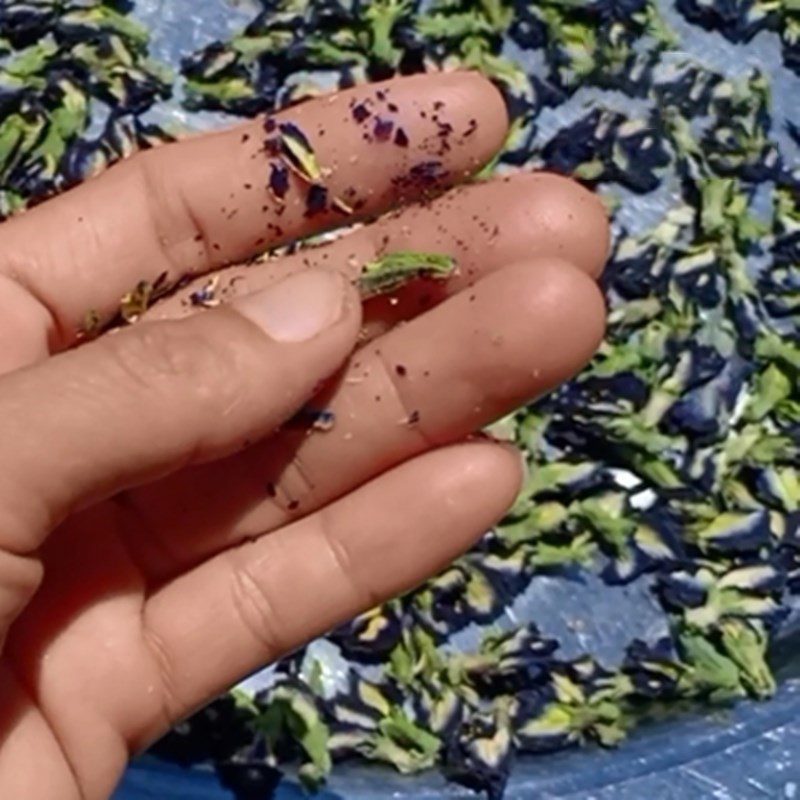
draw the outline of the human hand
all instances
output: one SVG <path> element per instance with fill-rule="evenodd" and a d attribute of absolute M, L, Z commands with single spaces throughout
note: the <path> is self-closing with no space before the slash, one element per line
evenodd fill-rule
<path fill-rule="evenodd" d="M 30 800 L 92 800 L 109 796 L 131 755 L 237 679 L 361 611 L 422 581 L 472 544 L 511 504 L 521 480 L 518 458 L 502 445 L 464 440 L 470 433 L 569 377 L 590 357 L 603 332 L 603 302 L 594 283 L 609 245 L 603 208 L 586 191 L 558 177 L 527 175 L 470 185 L 395 212 L 328 244 L 248 266 L 227 266 L 342 221 L 333 210 L 308 215 L 304 182 L 292 177 L 283 212 L 268 189 L 263 120 L 239 128 L 142 153 L 58 198 L 0 226 L 0 420 L 0 796 Z M 501 100 L 490 85 L 471 73 L 402 79 L 310 102 L 277 115 L 300 126 L 327 168 L 329 196 L 344 196 L 363 218 L 466 178 L 501 146 L 507 123 Z M 402 250 L 450 253 L 461 268 L 442 288 L 416 284 L 362 306 L 350 282 L 375 255 Z M 123 294 L 142 279 L 167 283 L 216 270 L 221 308 L 203 309 L 185 301 L 209 280 L 202 277 L 156 306 L 136 325 L 74 348 L 87 309 L 111 321 Z M 311 400 L 336 415 L 331 431 L 308 431 L 284 423 Z M 373 134 L 378 114 L 403 127 L 407 146 Z"/>

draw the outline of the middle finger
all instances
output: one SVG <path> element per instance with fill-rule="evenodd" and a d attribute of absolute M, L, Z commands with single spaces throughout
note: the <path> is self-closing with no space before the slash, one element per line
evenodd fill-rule
<path fill-rule="evenodd" d="M 494 273 L 415 320 L 391 330 L 357 352 L 337 383 L 315 401 L 330 414 L 331 430 L 322 431 L 291 428 L 229 459 L 182 472 L 126 495 L 123 503 L 136 511 L 142 527 L 129 538 L 138 564 L 157 583 L 244 539 L 253 538 L 312 511 L 393 466 L 432 447 L 458 440 L 572 376 L 593 353 L 603 333 L 604 307 L 600 292 L 589 276 L 571 265 L 551 259 L 518 264 Z"/>

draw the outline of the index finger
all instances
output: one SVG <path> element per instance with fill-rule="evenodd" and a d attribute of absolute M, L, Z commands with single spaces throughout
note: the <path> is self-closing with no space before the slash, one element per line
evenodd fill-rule
<path fill-rule="evenodd" d="M 267 126 L 262 118 L 223 132 L 194 138 L 141 153 L 97 178 L 0 226 L 0 273 L 22 285 L 49 314 L 48 338 L 51 351 L 74 343 L 88 309 L 94 309 L 102 322 L 118 312 L 120 297 L 141 281 L 172 283 L 187 275 L 205 272 L 345 221 L 378 213 L 401 200 L 456 183 L 487 161 L 503 142 L 507 121 L 502 99 L 490 83 L 475 73 L 458 72 L 397 79 L 328 96 L 279 112 Z M 272 142 L 288 122 L 287 135 L 299 131 L 315 155 L 321 174 L 315 182 L 325 187 L 325 198 L 298 169 L 290 176 L 284 193 L 282 172 L 269 186 L 274 163 L 283 166 Z M 0 319 L 4 318 L 4 295 L 0 290 Z"/>

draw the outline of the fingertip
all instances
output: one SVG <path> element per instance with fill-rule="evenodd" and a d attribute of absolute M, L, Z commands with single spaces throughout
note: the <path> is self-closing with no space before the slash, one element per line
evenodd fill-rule
<path fill-rule="evenodd" d="M 599 277 L 603 270 L 610 251 L 610 227 L 606 208 L 597 195 L 572 179 L 553 173 L 541 173 L 538 178 L 543 189 L 539 196 L 542 204 L 548 203 L 550 211 L 549 215 L 542 209 L 554 236 L 567 243 L 564 258 L 593 278 Z"/>
<path fill-rule="evenodd" d="M 473 496 L 488 486 L 492 487 L 491 497 L 487 497 L 487 509 L 491 503 L 494 516 L 499 519 L 515 501 L 522 487 L 525 476 L 525 467 L 522 453 L 512 444 L 487 441 L 472 441 L 458 446 L 466 463 L 466 478 L 469 485 L 464 487 Z"/>
<path fill-rule="evenodd" d="M 406 479 L 404 502 L 408 502 L 413 494 L 414 502 L 422 516 L 417 526 L 423 528 L 436 518 L 436 528 L 439 534 L 436 543 L 429 542 L 430 553 L 439 568 L 470 547 L 506 514 L 518 495 L 523 481 L 523 467 L 521 455 L 509 446 L 487 441 L 466 441 L 429 452 L 397 470 L 395 474 Z"/>
<path fill-rule="evenodd" d="M 496 214 L 503 229 L 518 232 L 519 247 L 526 246 L 530 252 L 558 257 L 573 264 L 591 277 L 597 278 L 602 272 L 610 251 L 610 228 L 606 208 L 597 196 L 572 179 L 553 173 L 520 173 L 486 185 L 486 190 L 496 192 Z"/>
<path fill-rule="evenodd" d="M 474 168 L 478 168 L 489 161 L 503 146 L 509 127 L 509 118 L 506 103 L 499 89 L 487 78 L 476 70 L 458 70 L 445 74 L 447 92 L 451 95 L 451 103 L 466 119 L 467 127 L 463 130 L 471 132 L 463 138 L 472 138 L 474 150 Z"/>
<path fill-rule="evenodd" d="M 517 278 L 509 282 L 516 285 L 522 314 L 533 321 L 536 317 L 536 328 L 540 335 L 552 338 L 552 351 L 543 345 L 540 349 L 544 352 L 553 352 L 557 358 L 557 380 L 564 380 L 577 372 L 590 360 L 603 338 L 606 324 L 606 308 L 603 296 L 593 278 L 574 264 L 555 258 L 541 258 L 518 263 L 507 268 Z"/>

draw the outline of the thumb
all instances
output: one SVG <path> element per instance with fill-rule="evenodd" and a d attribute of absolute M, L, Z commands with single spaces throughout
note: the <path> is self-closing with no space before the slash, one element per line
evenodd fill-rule
<path fill-rule="evenodd" d="M 52 528 L 75 508 L 191 464 L 223 456 L 274 430 L 314 394 L 322 380 L 334 374 L 354 346 L 360 325 L 360 304 L 355 291 L 340 274 L 310 269 L 227 306 L 177 321 L 144 322 L 0 379 L 0 555 L 23 557 L 37 549 Z"/>

